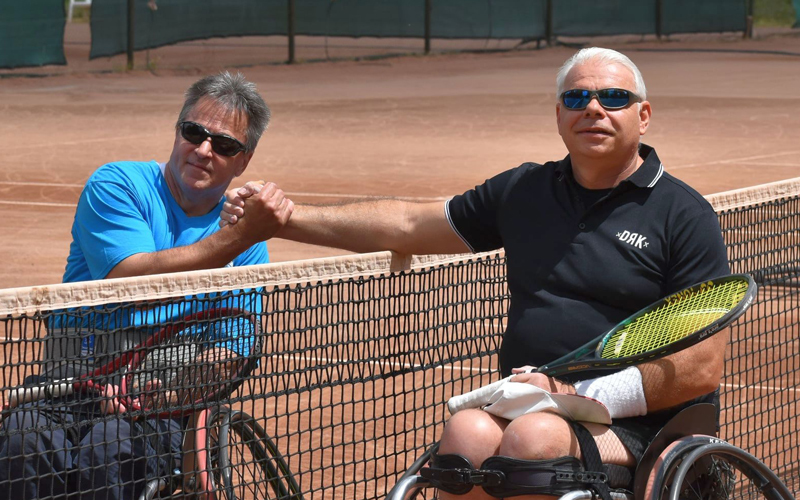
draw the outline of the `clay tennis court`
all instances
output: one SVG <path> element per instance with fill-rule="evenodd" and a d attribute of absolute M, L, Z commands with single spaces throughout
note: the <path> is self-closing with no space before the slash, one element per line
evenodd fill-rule
<path fill-rule="evenodd" d="M 559 66 L 574 50 L 566 47 L 493 53 L 469 53 L 295 65 L 247 65 L 248 44 L 221 43 L 210 50 L 206 44 L 163 49 L 158 70 L 125 72 L 113 70 L 98 73 L 101 61 L 52 76 L 0 79 L 0 137 L 6 153 L 0 161 L 0 227 L 5 235 L 0 242 L 0 288 L 59 283 L 68 250 L 74 208 L 84 182 L 97 167 L 108 161 L 132 159 L 167 161 L 184 90 L 201 75 L 220 70 L 229 51 L 236 66 L 259 87 L 273 111 L 273 120 L 242 180 L 266 179 L 276 182 L 298 203 L 318 203 L 378 196 L 401 196 L 420 201 L 441 199 L 470 188 L 488 177 L 526 161 L 544 162 L 567 154 L 555 128 L 555 75 Z M 795 90 L 800 77 L 800 37 L 785 36 L 753 40 L 708 36 L 661 43 L 610 39 L 604 45 L 626 52 L 643 71 L 654 113 L 645 142 L 656 147 L 667 170 L 706 195 L 800 176 L 800 100 Z M 393 417 L 384 421 L 385 428 L 418 429 L 410 433 L 431 434 L 432 428 L 394 416 L 424 403 L 408 399 L 407 388 L 426 386 L 418 373 L 396 379 L 305 395 L 287 394 L 284 399 L 241 403 L 251 413 L 272 415 L 269 432 L 286 445 L 286 454 L 312 449 L 291 466 L 305 471 L 318 463 L 337 464 L 303 475 L 304 487 L 323 490 L 326 484 L 353 477 L 352 486 L 336 491 L 337 499 L 381 495 L 391 484 L 384 480 L 362 484 L 358 478 L 382 476 L 383 471 L 367 470 L 352 457 L 369 457 L 379 446 L 398 450 L 397 462 L 409 460 L 402 452 L 412 443 L 357 440 L 350 435 L 365 430 L 346 423 L 350 419 L 380 417 L 364 402 L 394 394 L 380 410 Z M 770 436 L 761 449 L 766 453 L 796 448 L 796 441 L 775 441 L 780 433 L 754 417 L 767 409 L 753 407 L 758 402 L 731 409 L 732 416 L 748 415 L 741 432 Z M 273 262 L 338 255 L 340 251 L 275 240 L 269 243 Z M 346 422 L 331 432 L 304 434 L 299 431 L 329 420 Z M 336 449 L 345 434 L 358 444 Z M 752 395 L 738 396 L 735 383 L 727 389 L 743 402 Z M 381 461 L 377 466 L 393 470 L 396 464 Z M 449 394 L 433 391 L 433 396 L 442 402 Z M 169 66 L 169 56 L 187 64 Z M 375 427 L 369 434 L 380 437 L 383 430 Z M 785 389 L 792 380 L 775 380 Z M 769 365 L 772 359 L 758 359 L 759 364 Z M 298 361 L 288 359 L 284 371 Z"/>
<path fill-rule="evenodd" d="M 525 161 L 544 162 L 567 154 L 555 129 L 555 72 L 574 49 L 563 47 L 484 54 L 473 53 L 287 65 L 258 65 L 239 69 L 258 86 L 273 110 L 273 120 L 242 180 L 267 179 L 279 184 L 298 203 L 315 203 L 371 196 L 403 196 L 420 200 L 440 199 L 464 191 L 490 176 Z M 228 53 L 235 64 L 245 64 L 247 51 L 256 51 L 249 60 L 258 62 L 264 49 L 234 39 L 161 49 L 148 57 L 161 61 L 155 74 L 141 69 L 128 73 L 113 70 L 124 64 L 124 56 L 87 63 L 88 44 L 67 44 L 68 58 L 76 65 L 48 71 L 58 76 L 0 78 L 0 139 L 5 153 L 0 163 L 1 288 L 60 283 L 68 250 L 74 207 L 84 182 L 97 167 L 108 161 L 130 159 L 167 161 L 174 137 L 174 124 L 182 102 L 182 92 L 201 75 L 218 70 Z M 654 113 L 645 142 L 655 146 L 667 170 L 707 194 L 799 176 L 800 99 L 793 90 L 800 79 L 800 36 L 783 36 L 752 40 L 707 35 L 669 43 L 599 40 L 628 53 L 643 71 Z M 275 240 L 269 244 L 273 262 L 342 253 Z M 280 60 L 283 47 L 272 48 L 274 60 Z M 332 56 L 350 54 L 330 48 Z M 324 55 L 320 49 L 307 57 Z M 141 65 L 146 55 L 136 53 Z"/>

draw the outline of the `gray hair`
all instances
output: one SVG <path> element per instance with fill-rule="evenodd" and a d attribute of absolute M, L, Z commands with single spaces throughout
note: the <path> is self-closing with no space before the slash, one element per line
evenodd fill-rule
<path fill-rule="evenodd" d="M 560 96 L 564 91 L 564 83 L 568 74 L 573 67 L 586 63 L 591 60 L 597 60 L 610 64 L 614 63 L 619 64 L 629 69 L 633 74 L 635 82 L 635 89 L 628 89 L 634 91 L 642 100 L 646 100 L 646 87 L 641 73 L 637 67 L 628 57 L 621 53 L 611 49 L 596 47 L 582 49 L 576 53 L 565 62 L 560 69 L 556 78 L 557 90 L 557 95 Z"/>
<path fill-rule="evenodd" d="M 230 111 L 240 114 L 247 118 L 247 125 L 245 146 L 248 151 L 253 151 L 257 145 L 270 120 L 271 113 L 269 108 L 257 91 L 255 84 L 248 82 L 240 72 L 232 75 L 228 71 L 224 71 L 219 74 L 205 77 L 194 83 L 185 93 L 185 101 L 179 116 L 177 124 L 183 122 L 194 107 L 202 98 L 207 97 Z"/>

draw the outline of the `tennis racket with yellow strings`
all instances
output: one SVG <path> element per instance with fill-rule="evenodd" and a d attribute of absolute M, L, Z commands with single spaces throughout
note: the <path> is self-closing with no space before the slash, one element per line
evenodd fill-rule
<path fill-rule="evenodd" d="M 535 370 L 552 377 L 585 370 L 614 369 L 655 360 L 680 351 L 698 343 L 718 332 L 740 317 L 749 307 L 756 297 L 757 287 L 753 279 L 747 274 L 734 274 L 705 281 L 679 291 L 661 299 L 624 320 L 608 332 L 566 355 Z"/>

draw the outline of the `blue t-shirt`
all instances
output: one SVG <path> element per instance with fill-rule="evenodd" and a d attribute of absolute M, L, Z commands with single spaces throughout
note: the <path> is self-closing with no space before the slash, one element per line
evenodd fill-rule
<path fill-rule="evenodd" d="M 88 180 L 79 200 L 72 229 L 72 240 L 63 283 L 103 279 L 121 261 L 134 254 L 155 252 L 196 243 L 219 230 L 218 223 L 223 201 L 206 215 L 195 217 L 188 217 L 170 192 L 163 174 L 163 165 L 152 162 L 118 162 L 101 166 Z M 269 262 L 266 244 L 260 242 L 239 255 L 228 266 L 260 264 Z"/>
<path fill-rule="evenodd" d="M 163 174 L 164 165 L 156 162 L 140 162 L 127 161 L 107 164 L 99 168 L 88 180 L 79 200 L 72 228 L 72 240 L 63 279 L 64 283 L 103 279 L 117 264 L 134 254 L 155 252 L 195 243 L 219 230 L 218 221 L 224 200 L 207 214 L 195 217 L 188 217 L 170 192 Z M 234 292 L 207 295 L 197 294 L 180 301 L 157 307 L 111 306 L 65 311 L 65 314 L 53 316 L 48 326 L 51 334 L 65 328 L 93 331 L 106 331 L 131 327 L 155 330 L 167 322 L 212 307 L 240 308 L 258 314 L 264 309 L 257 289 Z M 235 258 L 228 266 L 256 265 L 269 262 L 266 243 L 261 241 Z M 233 349 L 240 352 L 246 350 L 233 345 Z M 87 342 L 94 342 L 93 337 L 88 337 Z M 250 332 L 241 332 L 244 337 Z"/>

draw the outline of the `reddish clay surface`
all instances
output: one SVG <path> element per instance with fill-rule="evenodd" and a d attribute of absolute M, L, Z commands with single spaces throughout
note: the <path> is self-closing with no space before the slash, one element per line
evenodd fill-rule
<path fill-rule="evenodd" d="M 464 53 L 289 65 L 269 64 L 285 57 L 285 42 L 249 38 L 198 42 L 136 54 L 137 68 L 151 61 L 151 68 L 122 72 L 124 56 L 88 62 L 88 29 L 75 24 L 67 29 L 69 66 L 0 72 L 0 142 L 4 153 L 0 161 L 0 288 L 59 283 L 68 249 L 75 204 L 85 181 L 96 168 L 109 160 L 167 160 L 184 89 L 200 76 L 227 67 L 238 69 L 257 84 L 275 116 L 242 180 L 265 179 L 277 182 L 298 203 L 313 203 L 373 196 L 404 196 L 422 200 L 438 199 L 464 191 L 492 175 L 526 161 L 544 162 L 567 154 L 555 128 L 555 74 L 560 64 L 575 50 L 565 47 L 493 53 Z M 739 35 L 685 37 L 664 41 L 618 38 L 592 41 L 627 52 L 643 71 L 654 112 L 651 127 L 644 140 L 657 148 L 667 170 L 707 194 L 800 176 L 800 96 L 800 38 L 795 34 L 742 41 Z M 374 53 L 419 51 L 421 42 L 372 40 L 327 41 L 329 58 Z M 338 251 L 275 240 L 269 244 L 274 262 L 342 254 Z M 308 39 L 298 45 L 300 59 L 325 58 L 324 39 Z M 510 46 L 509 42 L 469 42 L 477 48 Z M 434 42 L 434 48 L 454 48 L 457 42 Z"/>

